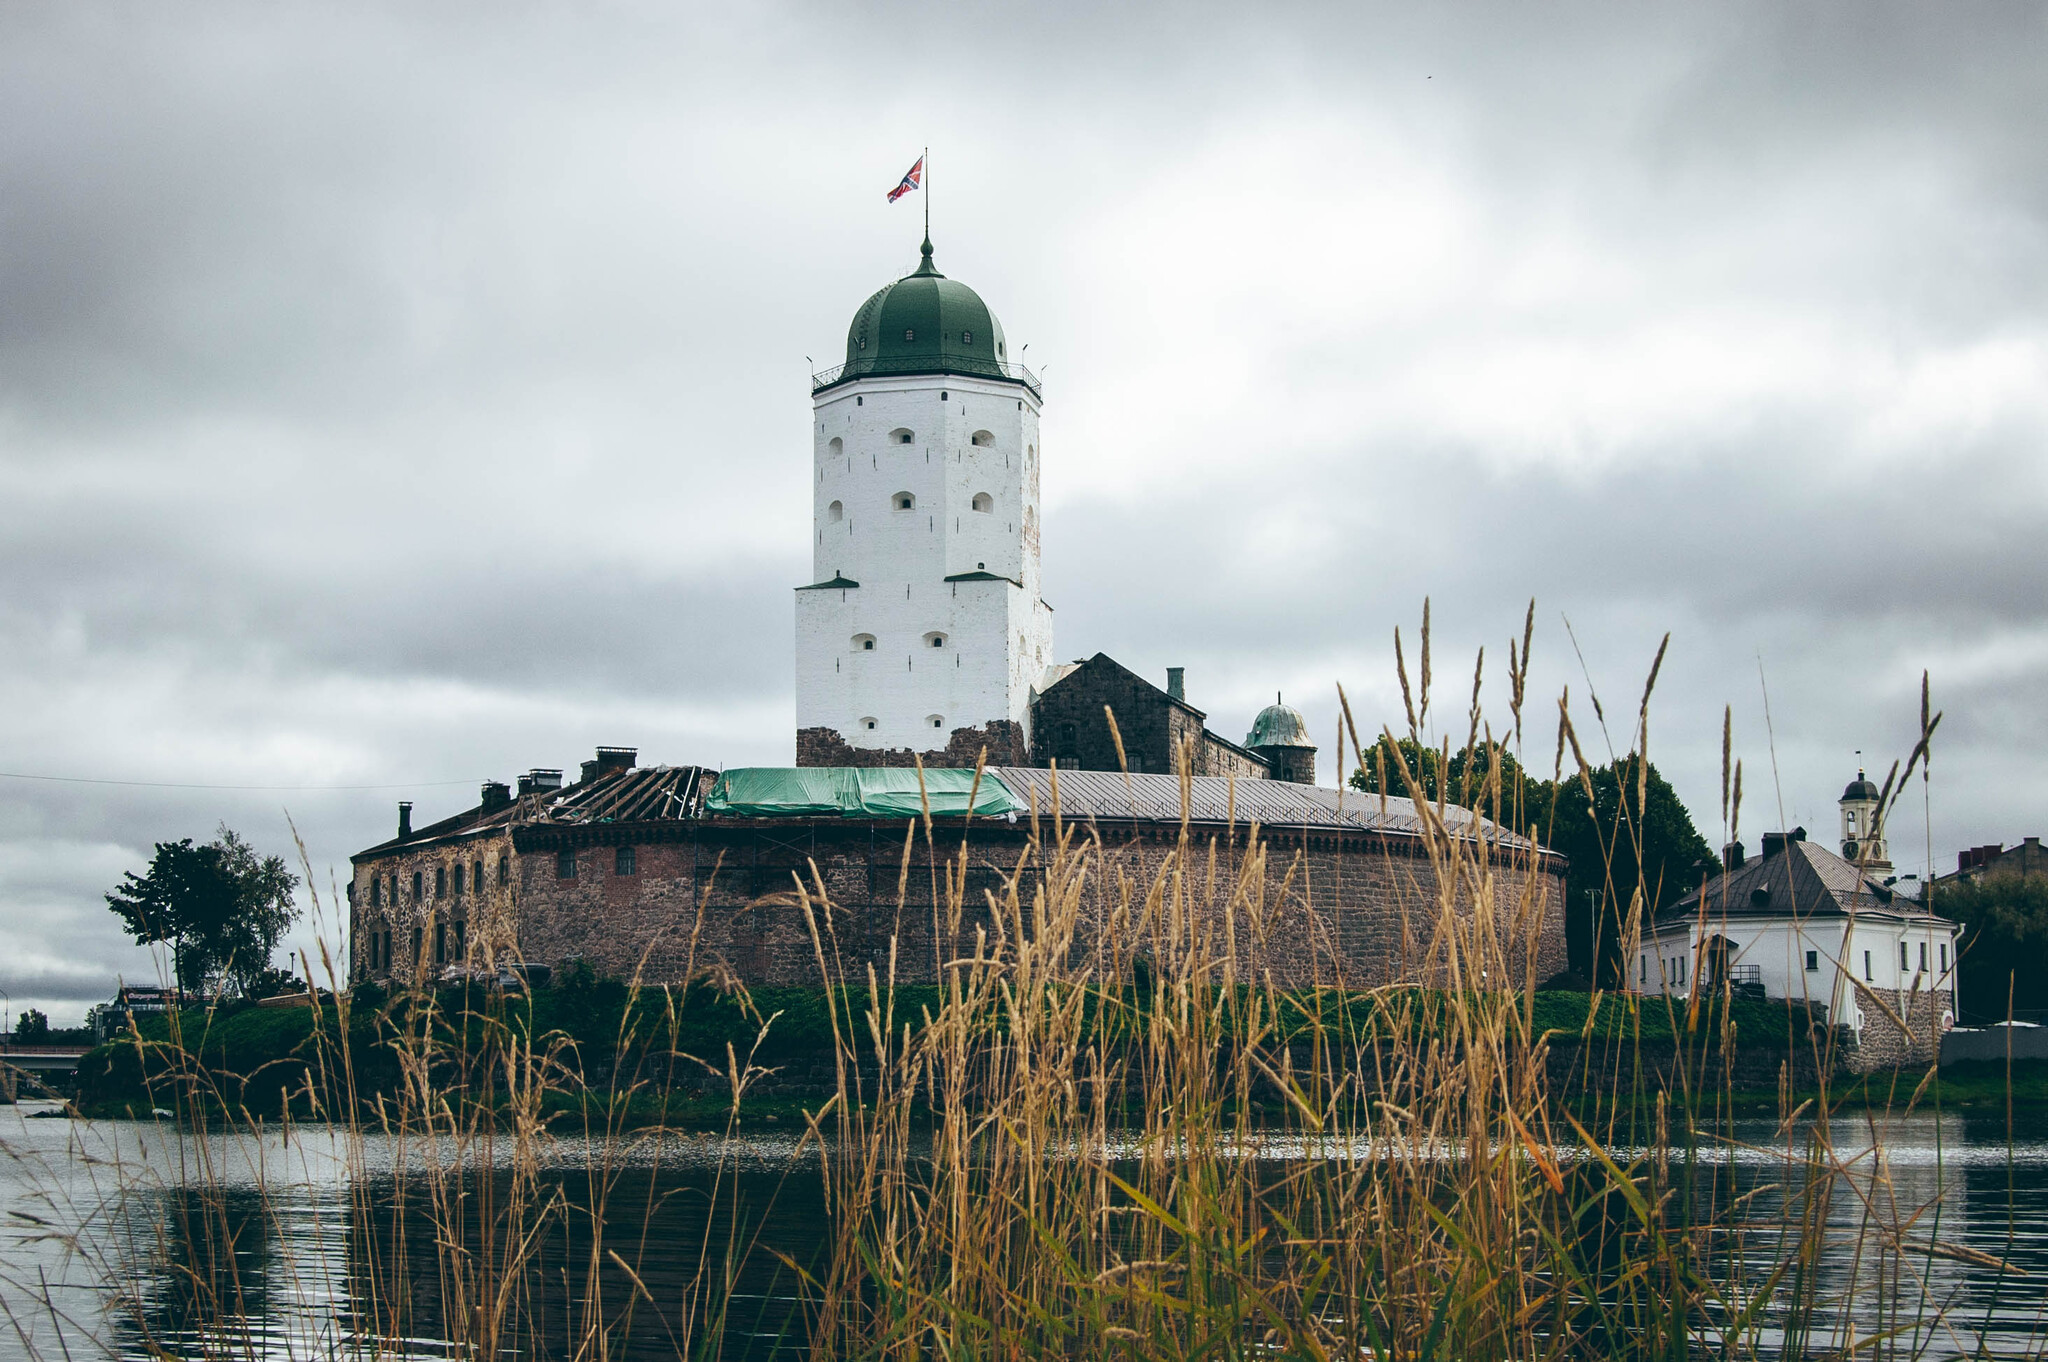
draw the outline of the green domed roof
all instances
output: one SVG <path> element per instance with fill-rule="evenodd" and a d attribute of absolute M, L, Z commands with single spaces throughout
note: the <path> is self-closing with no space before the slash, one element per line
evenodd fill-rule
<path fill-rule="evenodd" d="M 1277 702 L 1259 713 L 1243 745 L 1247 748 L 1256 749 L 1262 747 L 1315 747 L 1309 737 L 1306 721 L 1299 711 Z"/>
<path fill-rule="evenodd" d="M 874 375 L 953 373 L 1023 382 L 1036 393 L 1036 380 L 1021 366 L 1011 362 L 1001 325 L 975 290 L 936 271 L 930 241 L 926 240 L 919 269 L 874 293 L 858 310 L 849 328 L 844 366 L 816 376 L 814 390 Z"/>

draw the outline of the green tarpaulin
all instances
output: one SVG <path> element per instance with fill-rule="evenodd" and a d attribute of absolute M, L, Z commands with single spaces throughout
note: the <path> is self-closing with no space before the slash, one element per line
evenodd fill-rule
<path fill-rule="evenodd" d="M 722 773 L 713 784 L 705 806 L 710 813 L 761 817 L 828 816 L 905 818 L 922 814 L 926 799 L 934 816 L 955 816 L 971 812 L 979 816 L 996 816 L 1029 810 L 992 772 L 982 771 L 978 791 L 973 770 L 929 769 L 922 772 L 922 798 L 918 770 L 892 768 L 738 768 Z"/>

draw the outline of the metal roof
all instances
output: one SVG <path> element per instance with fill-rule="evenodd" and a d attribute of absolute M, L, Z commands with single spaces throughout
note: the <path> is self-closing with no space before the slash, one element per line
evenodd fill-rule
<path fill-rule="evenodd" d="M 1266 746 L 1315 747 L 1309 736 L 1305 719 L 1299 712 L 1276 699 L 1275 704 L 1267 707 L 1258 714 L 1243 744 L 1247 749 Z"/>
<path fill-rule="evenodd" d="M 954 375 L 993 378 L 1023 385 L 1036 397 L 1042 394 L 1037 376 L 1007 355 L 1006 338 L 994 314 L 972 288 L 937 271 L 927 241 L 921 263 L 914 272 L 880 289 L 862 304 L 849 327 L 845 364 L 813 375 L 813 393 L 856 378 L 906 374 Z"/>
<path fill-rule="evenodd" d="M 1424 831 L 1425 823 L 1410 800 L 1349 790 L 1338 790 L 1286 781 L 1196 775 L 1191 781 L 1188 813 L 1191 823 L 1211 825 L 1258 823 L 1266 828 L 1358 829 L 1416 835 Z M 1063 819 L 1178 822 L 1182 815 L 1181 779 L 1176 775 L 1062 770 L 1057 773 L 1059 814 Z M 1053 770 L 999 766 L 992 769 L 1021 801 L 1049 817 L 1053 807 Z M 1448 804 L 1441 809 L 1443 823 L 1455 831 L 1473 822 L 1471 811 Z M 1494 837 L 1500 844 L 1527 847 L 1528 840 L 1494 826 Z"/>
<path fill-rule="evenodd" d="M 1783 849 L 1715 877 L 1656 915 L 1660 924 L 1699 915 L 1703 894 L 1708 915 L 1713 918 L 1806 917 L 1874 913 L 1913 918 L 1937 917 L 1866 876 L 1851 863 L 1813 841 L 1785 839 Z"/>

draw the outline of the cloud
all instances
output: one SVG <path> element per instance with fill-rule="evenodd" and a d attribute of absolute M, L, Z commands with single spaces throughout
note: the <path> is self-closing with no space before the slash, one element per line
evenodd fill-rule
<path fill-rule="evenodd" d="M 224 6 L 199 15 L 18 7 L 0 17 L 0 640 L 0 743 L 19 772 L 276 790 L 0 783 L 0 986 L 73 1005 L 138 961 L 97 898 L 156 841 L 232 825 L 285 853 L 289 807 L 320 879 L 387 830 L 396 797 L 452 812 L 476 780 L 636 741 L 648 760 L 774 763 L 790 759 L 790 595 L 806 574 L 807 370 L 830 363 L 858 301 L 911 263 L 928 201 L 942 269 L 975 284 L 1045 374 L 1046 587 L 1066 656 L 1105 650 L 1149 674 L 1185 664 L 1193 696 L 1233 738 L 1277 689 L 1332 736 L 1339 679 L 1368 729 L 1401 713 L 1391 642 L 1431 597 L 1439 722 L 1458 736 L 1480 646 L 1490 717 L 1505 724 L 1504 651 L 1533 595 L 1540 625 L 1526 743 L 1546 766 L 1562 689 L 1585 724 L 1596 687 L 1621 746 L 1657 640 L 1671 631 L 1652 750 L 1715 837 L 1721 708 L 1732 705 L 1757 819 L 1827 828 L 1859 747 L 1877 765 L 1911 745 L 1923 668 L 1947 714 L 1930 801 L 1935 863 L 1960 846 L 2037 831 L 2048 628 L 2038 596 L 2048 414 L 2048 154 L 2036 132 L 2044 27 L 2016 8 L 1721 5 L 1626 13 L 1598 6 L 950 9 L 785 4 L 729 11 Z M 931 195 L 889 208 L 880 195 L 929 141 Z"/>

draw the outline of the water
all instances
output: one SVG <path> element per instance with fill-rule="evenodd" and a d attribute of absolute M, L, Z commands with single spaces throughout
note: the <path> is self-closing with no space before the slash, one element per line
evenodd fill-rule
<path fill-rule="evenodd" d="M 421 1152 L 378 1137 L 351 1147 L 317 1127 L 287 1139 L 198 1139 L 146 1124 L 30 1119 L 36 1104 L 0 1110 L 0 1305 L 0 1360 L 214 1354 L 302 1358 L 364 1354 L 445 1357 L 432 1220 L 396 1197 L 402 1168 L 419 1169 Z M 828 1228 L 817 1174 L 793 1133 L 728 1142 L 665 1135 L 629 1145 L 596 1180 L 608 1189 L 607 1241 L 636 1265 L 644 1293 L 621 1272 L 601 1272 L 596 1295 L 588 1287 L 593 1173 L 583 1146 L 563 1144 L 538 1179 L 567 1209 L 549 1220 L 538 1273 L 520 1285 L 518 1307 L 549 1353 L 562 1355 L 592 1309 L 633 1323 L 613 1356 L 675 1358 L 694 1329 L 690 1309 L 727 1308 L 729 1357 L 797 1355 L 783 1328 L 795 1301 L 787 1258 L 815 1263 Z M 1881 1157 L 1864 1151 L 1828 1205 L 1829 1247 L 1816 1269 L 1826 1296 L 1845 1302 L 1817 1322 L 1831 1329 L 1850 1311 L 1861 1335 L 1908 1324 L 1923 1300 L 1942 1309 L 1939 1327 L 1905 1330 L 1894 1355 L 1953 1357 L 1984 1348 L 2001 1357 L 2048 1354 L 2048 1121 L 2020 1127 L 2009 1149 L 2003 1119 L 1917 1116 L 1883 1122 Z M 1719 1261 L 1757 1273 L 1774 1258 L 1779 1165 L 1761 1148 L 1784 1143 L 1768 1122 L 1737 1127 L 1737 1147 L 1709 1151 L 1697 1174 L 1698 1193 L 1723 1208 L 1744 1195 L 1752 1231 L 1718 1242 Z M 1885 1291 L 1872 1290 L 1877 1226 L 1897 1223 L 1951 1254 L 1999 1257 L 2027 1275 L 2000 1274 L 1978 1261 L 1916 1253 L 1894 1258 Z M 460 1186 L 463 1250 L 484 1259 L 494 1250 L 478 1228 L 514 1174 L 504 1166 Z M 240 1304 L 248 1330 L 228 1337 L 207 1332 L 193 1300 L 207 1294 Z M 730 1281 L 692 1281 L 736 1227 L 744 1242 Z M 1277 1168 L 1330 1153 L 1297 1141 L 1254 1151 Z M 1868 1150 L 1869 1131 L 1837 1122 L 1837 1149 Z M 213 1185 L 221 1194 L 205 1199 L 176 1189 L 182 1184 Z"/>

